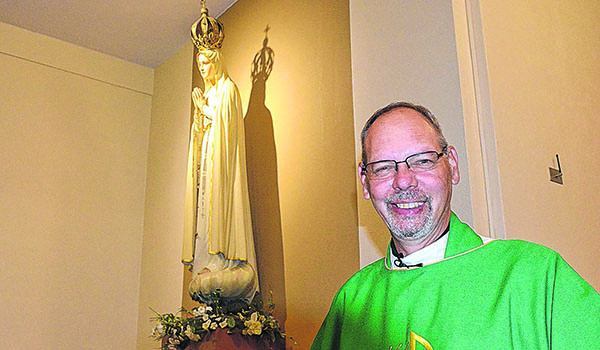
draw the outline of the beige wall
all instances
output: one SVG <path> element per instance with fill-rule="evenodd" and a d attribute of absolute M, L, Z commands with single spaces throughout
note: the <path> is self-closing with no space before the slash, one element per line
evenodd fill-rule
<path fill-rule="evenodd" d="M 147 150 L 153 74 L 152 70 L 4 24 L 0 23 L 0 182 L 0 297 L 2 304 L 0 315 L 0 348 L 78 349 L 135 349 L 138 301 Z"/>
<path fill-rule="evenodd" d="M 356 163 L 360 160 L 360 132 L 365 122 L 375 110 L 394 101 L 408 101 L 424 105 L 431 109 L 439 119 L 448 142 L 458 148 L 461 183 L 454 188 L 452 208 L 460 218 L 472 225 L 473 221 L 469 175 L 467 160 L 456 47 L 454 36 L 453 15 L 451 2 L 444 0 L 379 1 L 375 7 L 371 1 L 351 0 L 352 56 L 352 74 L 354 94 Z M 383 257 L 390 238 L 389 232 L 368 201 L 363 199 L 361 192 L 358 199 L 360 226 L 360 260 L 362 266 Z"/>
<path fill-rule="evenodd" d="M 598 290 L 600 286 L 600 215 L 600 183 L 597 178 L 600 173 L 600 142 L 596 131 L 600 129 L 598 113 L 600 106 L 600 67 L 597 62 L 600 55 L 600 21 L 600 4 L 596 1 L 496 1 L 480 0 L 481 20 L 487 60 L 492 111 L 497 144 L 507 236 L 541 243 L 560 252 L 571 265 Z M 548 167 L 557 167 L 555 156 L 558 152 L 564 175 L 564 186 L 549 182 Z"/>
<path fill-rule="evenodd" d="M 181 306 L 183 287 L 183 267 L 181 263 L 183 234 L 183 216 L 185 189 L 185 179 L 191 103 L 191 79 L 193 46 L 191 42 L 173 56 L 156 68 L 154 74 L 154 91 L 152 103 L 152 116 L 149 134 L 149 142 L 143 238 L 143 250 L 141 264 L 140 294 L 137 345 L 137 349 L 157 349 L 158 343 L 148 338 L 154 325 L 149 319 L 155 315 L 150 308 L 162 313 L 175 313 Z"/>

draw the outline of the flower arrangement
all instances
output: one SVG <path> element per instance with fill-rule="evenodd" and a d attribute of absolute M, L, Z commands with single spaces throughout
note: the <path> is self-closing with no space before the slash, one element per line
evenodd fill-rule
<path fill-rule="evenodd" d="M 215 294 L 213 305 L 202 304 L 189 311 L 182 308 L 177 314 L 161 314 L 153 310 L 157 314 L 152 318 L 156 323 L 151 336 L 158 341 L 163 341 L 162 350 L 179 350 L 188 345 L 190 341 L 201 341 L 205 335 L 218 329 L 226 329 L 228 334 L 240 333 L 245 336 L 252 336 L 267 337 L 271 342 L 275 342 L 278 338 L 285 338 L 276 319 L 272 315 L 274 308 L 273 300 L 269 300 L 267 311 L 263 311 L 263 302 L 256 296 L 252 304 L 235 312 L 221 306 L 219 295 Z"/>

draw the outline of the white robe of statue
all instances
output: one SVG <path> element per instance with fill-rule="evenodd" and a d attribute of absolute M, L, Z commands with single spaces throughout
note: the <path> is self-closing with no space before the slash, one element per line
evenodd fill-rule
<path fill-rule="evenodd" d="M 251 300 L 258 289 L 258 282 L 248 194 L 243 113 L 240 96 L 236 84 L 227 76 L 219 50 L 202 50 L 198 55 L 198 65 L 205 84 L 205 93 L 195 87 L 193 94 L 195 108 L 194 119 L 191 130 L 187 175 L 183 263 L 193 265 L 193 279 L 189 287 L 192 298 L 202 302 L 210 302 L 209 296 L 219 288 L 223 298 Z"/>

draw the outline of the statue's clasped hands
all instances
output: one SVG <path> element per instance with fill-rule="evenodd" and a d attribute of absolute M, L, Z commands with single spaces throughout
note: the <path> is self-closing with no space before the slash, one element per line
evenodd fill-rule
<path fill-rule="evenodd" d="M 195 109 L 199 112 L 201 112 L 202 107 L 206 104 L 205 98 L 201 89 L 197 87 L 195 87 L 192 92 L 192 99 L 195 106 Z"/>
<path fill-rule="evenodd" d="M 203 107 L 207 106 L 207 102 L 202 90 L 196 86 L 192 92 L 192 98 L 195 108 L 194 118 L 194 122 L 198 125 L 202 126 L 202 129 L 205 130 L 212 122 L 211 118 L 203 112 Z"/>

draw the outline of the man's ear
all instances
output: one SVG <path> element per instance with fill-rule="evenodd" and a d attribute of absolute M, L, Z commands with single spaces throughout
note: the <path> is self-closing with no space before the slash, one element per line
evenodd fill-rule
<path fill-rule="evenodd" d="M 455 186 L 456 185 L 460 182 L 460 173 L 458 163 L 458 155 L 456 149 L 452 146 L 448 146 L 447 151 L 448 159 L 450 166 L 452 182 Z"/>
<path fill-rule="evenodd" d="M 370 199 L 369 186 L 365 171 L 363 167 L 363 163 L 361 161 L 358 166 L 358 175 L 361 182 L 363 193 L 363 197 L 366 199 Z"/>

